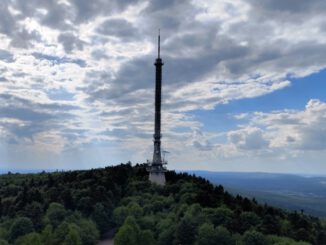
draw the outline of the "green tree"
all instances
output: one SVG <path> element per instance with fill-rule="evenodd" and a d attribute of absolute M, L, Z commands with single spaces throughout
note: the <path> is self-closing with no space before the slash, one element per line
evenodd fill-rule
<path fill-rule="evenodd" d="M 220 226 L 215 229 L 215 238 L 218 244 L 221 245 L 231 245 L 235 243 L 235 242 L 230 233 L 225 227 L 221 226 Z"/>
<path fill-rule="evenodd" d="M 121 225 L 123 224 L 125 220 L 128 215 L 128 210 L 125 206 L 122 206 L 115 208 L 113 212 L 113 219 L 116 224 L 120 226 Z"/>
<path fill-rule="evenodd" d="M 51 203 L 49 206 L 49 207 L 46 212 L 46 221 L 47 221 L 55 228 L 65 219 L 67 212 L 64 207 L 64 206 L 58 203 Z"/>
<path fill-rule="evenodd" d="M 137 236 L 138 236 L 137 232 L 131 225 L 125 224 L 119 228 L 119 229 L 114 238 L 114 241 L 115 245 L 137 245 Z"/>
<path fill-rule="evenodd" d="M 119 229 L 117 233 L 114 238 L 115 244 L 118 245 L 128 245 L 139 244 L 140 240 L 140 230 L 138 225 L 136 222 L 135 218 L 132 216 L 128 216 L 125 220 L 124 224 Z"/>
<path fill-rule="evenodd" d="M 32 232 L 34 233 L 30 233 L 21 237 L 16 240 L 15 245 L 42 245 L 41 238 L 41 237 L 38 233 Z"/>
<path fill-rule="evenodd" d="M 157 244 L 154 238 L 154 236 L 151 230 L 145 230 L 140 232 L 139 239 L 138 238 L 139 243 L 137 244 L 142 245 L 155 245 Z"/>
<path fill-rule="evenodd" d="M 66 188 L 66 189 L 62 191 L 61 196 L 61 197 L 63 201 L 64 206 L 68 209 L 74 209 L 75 205 L 74 207 L 74 202 L 71 192 L 72 191 L 68 188 Z"/>
<path fill-rule="evenodd" d="M 205 223 L 201 225 L 198 230 L 197 243 L 199 245 L 214 245 L 216 244 L 215 235 L 215 231 L 214 226 L 213 224 Z"/>
<path fill-rule="evenodd" d="M 311 241 L 312 239 L 311 240 L 311 235 L 306 229 L 302 228 L 298 229 L 295 233 L 295 238 L 296 240 L 307 241 Z"/>
<path fill-rule="evenodd" d="M 308 245 L 310 244 L 305 242 L 299 241 L 299 242 L 287 237 L 281 237 L 273 235 L 269 235 L 267 236 L 268 244 L 279 245 Z"/>
<path fill-rule="evenodd" d="M 230 245 L 234 244 L 234 242 L 230 233 L 225 227 L 221 226 L 214 228 L 213 224 L 205 223 L 204 224 L 200 226 L 198 230 L 197 243 L 199 245 L 213 245 L 217 244 L 222 245 Z"/>
<path fill-rule="evenodd" d="M 196 228 L 192 223 L 192 221 L 188 218 L 183 218 L 178 225 L 176 231 L 176 243 L 180 245 L 190 245 L 194 243 L 196 235 Z"/>
<path fill-rule="evenodd" d="M 2 199 L 0 195 L 0 197 L 0 216 L 1 218 L 3 212 Z"/>
<path fill-rule="evenodd" d="M 269 214 L 268 214 L 263 217 L 263 221 L 261 227 L 262 232 L 266 234 L 280 234 L 281 228 L 280 222 L 278 217 L 277 216 L 273 216 Z"/>
<path fill-rule="evenodd" d="M 53 229 L 51 225 L 47 225 L 42 231 L 41 233 L 41 237 L 42 243 L 48 245 L 52 245 L 53 243 Z"/>
<path fill-rule="evenodd" d="M 79 234 L 81 238 L 82 242 L 83 245 L 92 245 L 96 243 L 98 241 L 99 237 L 99 232 L 97 228 L 95 223 L 93 221 L 86 219 L 82 219 L 76 223 L 79 228 Z"/>
<path fill-rule="evenodd" d="M 33 223 L 35 228 L 37 229 L 41 228 L 42 224 L 43 209 L 42 205 L 38 202 L 33 202 L 31 203 L 26 205 L 24 212 L 23 211 L 24 215 L 25 216 L 31 219 Z"/>
<path fill-rule="evenodd" d="M 245 232 L 242 239 L 243 245 L 268 245 L 268 243 L 264 235 L 261 233 L 254 230 L 250 230 Z"/>
<path fill-rule="evenodd" d="M 9 245 L 9 244 L 6 240 L 0 239 L 0 245 Z"/>
<path fill-rule="evenodd" d="M 14 241 L 19 237 L 32 232 L 34 231 L 34 229 L 32 221 L 28 218 L 24 217 L 19 217 L 21 218 L 17 218 L 12 225 L 9 232 L 9 237 L 10 241 Z"/>
<path fill-rule="evenodd" d="M 2 227 L 0 227 L 0 239 L 2 239 L 7 240 L 8 238 L 9 233 L 8 230 Z"/>
<path fill-rule="evenodd" d="M 219 207 L 215 209 L 212 209 L 210 208 L 203 211 L 207 213 L 207 218 L 216 226 L 223 225 L 227 227 L 230 225 L 234 215 L 233 216 L 233 211 L 226 207 Z"/>
<path fill-rule="evenodd" d="M 74 224 L 70 224 L 69 227 L 69 231 L 65 238 L 64 243 L 62 244 L 67 245 L 82 245 L 82 241 L 78 231 L 78 227 Z"/>
<path fill-rule="evenodd" d="M 153 229 L 156 225 L 156 221 L 157 217 L 154 215 L 147 216 L 149 215 L 145 216 L 144 216 L 137 220 L 137 222 L 140 226 L 141 227 L 144 229 Z M 160 228 L 158 227 L 157 227 L 158 229 Z"/>
<path fill-rule="evenodd" d="M 128 212 L 128 216 L 133 216 L 137 219 L 143 216 L 143 210 L 139 205 L 139 204 L 135 202 L 131 202 L 133 203 L 128 204 L 127 208 Z"/>
<path fill-rule="evenodd" d="M 87 216 L 90 215 L 93 210 L 93 206 L 92 199 L 88 196 L 84 196 L 86 197 L 82 197 L 77 203 L 77 209 L 81 211 L 81 212 Z"/>
<path fill-rule="evenodd" d="M 259 216 L 252 212 L 244 212 L 240 214 L 239 221 L 240 225 L 239 228 L 238 228 L 241 233 L 250 229 L 251 228 L 258 226 L 258 223 L 259 225 L 261 221 L 259 217 Z"/>
<path fill-rule="evenodd" d="M 173 225 L 165 229 L 160 232 L 159 231 L 158 244 L 161 245 L 169 245 L 173 244 L 173 242 L 175 238 L 175 226 Z"/>
<path fill-rule="evenodd" d="M 109 227 L 110 229 L 111 220 L 109 215 L 102 203 L 97 203 L 94 208 L 94 210 L 91 216 L 95 223 L 96 223 L 97 227 L 101 234 L 103 234 L 108 231 Z"/>
<path fill-rule="evenodd" d="M 68 223 L 64 221 L 55 229 L 52 237 L 53 239 L 53 244 L 61 244 L 63 243 L 65 238 L 69 231 L 69 225 Z"/>

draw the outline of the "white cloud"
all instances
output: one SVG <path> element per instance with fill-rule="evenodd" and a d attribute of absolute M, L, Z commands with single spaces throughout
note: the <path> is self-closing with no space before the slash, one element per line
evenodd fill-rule
<path fill-rule="evenodd" d="M 228 132 L 228 138 L 231 143 L 235 145 L 236 145 L 237 148 L 245 150 L 257 150 L 262 149 L 266 147 L 268 147 L 268 140 L 264 139 L 262 130 L 258 128 L 252 127 L 247 127 L 249 128 L 244 128 L 239 130 L 233 131 Z"/>
<path fill-rule="evenodd" d="M 303 151 L 314 150 L 326 150 L 326 104 L 318 99 L 312 99 L 307 104 L 304 111 L 287 110 L 268 113 L 255 113 L 251 119 L 251 123 L 265 128 L 265 134 L 270 140 L 272 148 L 277 148 L 286 147 L 287 149 L 291 149 Z"/>
<path fill-rule="evenodd" d="M 297 152 L 306 149 L 321 150 L 325 148 L 323 118 L 320 113 L 324 105 L 321 101 L 310 101 L 305 111 L 285 111 L 238 116 L 250 120 L 250 125 L 224 133 L 231 140 L 226 144 L 214 142 L 221 134 L 204 132 L 200 135 L 192 133 L 202 131 L 203 124 L 190 115 L 193 110 L 210 110 L 219 105 L 235 100 L 260 96 L 288 87 L 293 77 L 303 77 L 323 69 L 326 65 L 325 49 L 326 45 L 324 13 L 325 5 L 322 1 L 301 1 L 293 5 L 290 0 L 281 2 L 248 0 L 190 1 L 94 1 L 82 0 L 47 1 L 32 0 L 28 1 L 1 1 L 0 6 L 0 91 L 3 102 L 0 106 L 1 122 L 1 138 L 5 143 L 11 137 L 17 145 L 25 144 L 27 138 L 36 148 L 52 150 L 51 144 L 56 144 L 55 155 L 68 149 L 84 149 L 85 145 L 108 144 L 118 143 L 113 148 L 128 149 L 135 159 L 143 159 L 151 148 L 151 136 L 153 129 L 153 105 L 154 71 L 153 60 L 156 54 L 156 31 L 161 26 L 162 31 L 163 81 L 163 132 L 167 145 L 171 145 L 181 157 L 198 160 L 235 156 L 240 152 L 271 150 L 289 147 Z"/>

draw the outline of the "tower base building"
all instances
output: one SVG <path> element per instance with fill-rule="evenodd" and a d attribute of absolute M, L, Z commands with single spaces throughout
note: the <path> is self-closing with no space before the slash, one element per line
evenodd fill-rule
<path fill-rule="evenodd" d="M 156 172 L 152 171 L 152 173 L 150 170 L 149 174 L 149 178 L 150 182 L 154 183 L 158 185 L 164 186 L 166 182 L 165 175 L 165 173 L 163 172 Z"/>

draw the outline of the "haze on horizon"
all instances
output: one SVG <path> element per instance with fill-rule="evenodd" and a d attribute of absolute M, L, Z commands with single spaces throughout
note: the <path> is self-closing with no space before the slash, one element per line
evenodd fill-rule
<path fill-rule="evenodd" d="M 321 0 L 310 1 L 302 0 L 227 0 L 165 1 L 41 0 L 18 1 L 5 0 L 0 2 L 0 169 L 70 169 L 95 168 L 127 161 L 144 162 L 152 157 L 152 139 L 154 119 L 154 60 L 156 56 L 157 29 L 161 28 L 161 55 L 165 64 L 163 68 L 162 139 L 163 148 L 168 151 L 169 169 L 197 169 L 225 171 L 251 171 L 326 174 L 326 23 L 325 18 L 326 2 Z"/>

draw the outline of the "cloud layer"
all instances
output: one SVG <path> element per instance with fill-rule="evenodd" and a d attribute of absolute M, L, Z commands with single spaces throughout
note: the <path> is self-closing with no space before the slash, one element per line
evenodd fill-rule
<path fill-rule="evenodd" d="M 62 166 L 77 167 L 71 161 L 84 153 L 90 167 L 102 164 L 107 155 L 112 154 L 112 161 L 127 161 L 126 156 L 135 161 L 142 161 L 151 156 L 151 139 L 153 124 L 154 59 L 156 55 L 156 33 L 159 26 L 162 31 L 162 55 L 165 63 L 163 76 L 164 84 L 163 118 L 164 142 L 168 148 L 173 146 L 172 162 L 191 162 L 194 169 L 200 161 L 212 162 L 245 154 L 258 156 L 275 154 L 276 157 L 289 157 L 285 152 L 295 156 L 306 150 L 324 152 L 326 139 L 323 114 L 324 102 L 311 99 L 303 111 L 284 111 L 246 115 L 246 124 L 227 132 L 205 132 L 205 124 L 194 117 L 193 112 L 197 110 L 210 110 L 234 100 L 259 97 L 290 86 L 292 78 L 305 77 L 326 67 L 326 24 L 324 16 L 326 5 L 323 1 L 220 0 L 180 1 L 173 0 L 163 1 L 45 0 L 15 1 L 5 0 L 0 3 L 0 126 L 1 150 L 8 152 L 7 162 L 21 168 L 25 162 L 24 157 L 12 157 L 12 152 L 17 151 L 33 155 L 47 155 L 46 162 L 60 162 Z M 31 157 L 29 162 L 43 162 L 44 158 Z"/>

